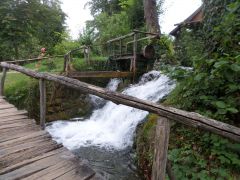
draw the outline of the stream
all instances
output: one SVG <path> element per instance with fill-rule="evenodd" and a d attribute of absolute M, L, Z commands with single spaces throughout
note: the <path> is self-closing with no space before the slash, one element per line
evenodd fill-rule
<path fill-rule="evenodd" d="M 137 173 L 137 169 L 134 165 L 134 153 L 132 148 L 135 132 L 137 125 L 143 121 L 148 114 L 148 112 L 123 105 L 118 105 L 92 95 L 90 95 L 90 99 L 95 106 L 95 109 L 90 117 L 86 118 L 72 119 L 72 121 L 57 121 L 47 126 L 47 131 L 52 135 L 53 139 L 59 143 L 61 143 L 70 150 L 74 152 L 79 158 L 84 160 L 105 179 L 114 180 L 122 179 L 125 180 L 134 180 L 141 179 Z M 142 99 L 157 102 L 170 93 L 175 86 L 175 83 L 166 76 L 156 71 L 151 71 L 151 72 L 144 74 L 141 78 L 138 84 L 131 85 L 123 90 L 122 93 Z M 117 88 L 121 80 L 117 79 L 112 79 L 106 88 L 111 91 L 116 91 Z"/>

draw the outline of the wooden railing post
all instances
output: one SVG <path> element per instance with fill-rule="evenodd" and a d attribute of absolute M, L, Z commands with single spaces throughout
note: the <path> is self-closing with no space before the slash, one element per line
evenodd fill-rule
<path fill-rule="evenodd" d="M 170 121 L 166 118 L 161 117 L 157 122 L 155 140 L 155 144 L 154 155 L 152 171 L 152 180 L 165 180 L 165 175 L 167 163 L 167 155 L 169 139 L 170 129 Z"/>
<path fill-rule="evenodd" d="M 134 58 L 133 61 L 133 72 L 137 71 L 136 70 L 136 66 L 137 54 L 137 35 L 135 32 L 134 36 L 134 40 L 133 53 Z"/>
<path fill-rule="evenodd" d="M 120 40 L 120 56 L 122 56 L 122 40 Z"/>
<path fill-rule="evenodd" d="M 68 59 L 68 55 L 66 55 L 68 54 L 64 55 L 64 65 L 63 72 L 67 72 L 67 68 L 65 67 L 67 67 Z"/>
<path fill-rule="evenodd" d="M 3 68 L 1 80 L 0 78 L 0 96 L 3 96 L 4 94 L 4 86 L 6 77 L 7 69 L 8 68 Z"/>
<path fill-rule="evenodd" d="M 40 97 L 40 124 L 43 130 L 45 129 L 46 115 L 46 84 L 44 79 L 40 79 L 39 81 Z"/>

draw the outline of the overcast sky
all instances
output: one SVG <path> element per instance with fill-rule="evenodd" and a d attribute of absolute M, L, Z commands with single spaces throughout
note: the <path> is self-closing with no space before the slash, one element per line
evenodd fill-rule
<path fill-rule="evenodd" d="M 164 8 L 165 12 L 160 18 L 160 23 L 162 30 L 163 33 L 168 33 L 174 28 L 174 24 L 181 22 L 193 13 L 201 4 L 201 0 L 165 0 Z M 89 20 L 93 19 L 90 14 L 88 7 L 84 8 L 85 4 L 90 0 L 62 0 L 62 8 L 64 12 L 68 15 L 67 22 L 72 38 L 75 39 L 78 37 L 79 33 L 84 27 L 86 21 Z"/>

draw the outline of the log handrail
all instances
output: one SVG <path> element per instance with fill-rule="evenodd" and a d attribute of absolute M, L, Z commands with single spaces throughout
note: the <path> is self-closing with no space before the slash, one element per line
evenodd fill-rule
<path fill-rule="evenodd" d="M 55 56 L 41 57 L 40 57 L 29 59 L 18 60 L 4 61 L 3 62 L 11 63 L 15 64 L 15 63 L 30 62 L 36 61 L 44 59 L 47 59 L 59 57 L 64 57 L 64 55 L 57 55 Z"/>
<path fill-rule="evenodd" d="M 116 92 L 109 91 L 103 88 L 102 88 L 82 82 L 78 80 L 58 75 L 55 75 L 47 73 L 41 73 L 16 65 L 7 63 L 3 61 L 0 65 L 3 68 L 14 70 L 37 79 L 42 79 L 55 82 L 69 87 L 75 89 L 76 89 L 88 94 L 92 94 L 114 102 L 114 103 L 126 105 L 160 115 L 161 116 L 185 125 L 192 127 L 198 128 L 217 134 L 235 141 L 240 143 L 240 128 L 218 121 L 208 118 L 196 113 L 183 111 L 175 108 L 169 107 L 143 100 Z"/>

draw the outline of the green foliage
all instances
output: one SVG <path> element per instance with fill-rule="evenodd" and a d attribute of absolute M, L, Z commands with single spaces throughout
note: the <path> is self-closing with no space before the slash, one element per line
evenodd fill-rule
<path fill-rule="evenodd" d="M 26 1 L 16 0 L 2 0 L 0 3 L 0 17 L 1 21 L 0 26 L 0 39 L 1 43 L 0 48 L 0 53 L 1 55 L 0 60 L 5 59 L 10 59 L 23 57 L 32 55 L 33 51 L 32 45 L 37 46 L 34 48 L 38 48 L 39 46 L 43 46 L 47 48 L 49 53 L 51 52 L 51 48 L 61 41 L 61 34 L 64 30 L 64 25 L 65 15 L 60 8 L 59 2 L 56 0 L 47 0 L 43 2 L 38 0 L 31 0 Z"/>
<path fill-rule="evenodd" d="M 239 23 L 240 19 L 240 4 L 239 0 L 204 0 L 205 8 L 204 29 L 206 44 L 205 42 L 205 47 L 209 53 L 219 53 L 220 55 L 225 53 L 230 54 L 228 53 L 238 54 L 240 49 L 239 45 L 240 27 Z"/>
<path fill-rule="evenodd" d="M 78 40 L 81 45 L 84 45 L 89 46 L 93 45 L 94 40 L 95 38 L 94 29 L 89 27 L 88 27 L 81 32 L 83 33 L 80 33 L 79 40 Z"/>
<path fill-rule="evenodd" d="M 80 45 L 78 41 L 71 40 L 66 34 L 61 35 L 63 36 L 63 40 L 60 44 L 59 42 L 55 47 L 54 46 L 53 53 L 59 55 L 63 55 L 70 51 L 79 47 Z"/>
<path fill-rule="evenodd" d="M 137 135 L 137 148 L 136 150 L 138 159 L 137 160 L 137 164 L 144 174 L 145 179 L 150 179 L 151 177 L 152 166 L 153 160 L 154 145 L 155 133 L 156 126 L 157 120 L 159 117 L 158 116 L 154 114 L 150 114 L 147 118 L 147 121 L 138 128 Z"/>
<path fill-rule="evenodd" d="M 62 72 L 63 68 L 64 59 L 62 58 L 49 58 L 51 59 L 42 60 L 41 63 L 39 62 L 30 63 L 25 65 L 24 67 L 31 69 L 32 69 L 36 70 L 40 72 Z M 39 65 L 39 69 L 38 67 Z"/>
<path fill-rule="evenodd" d="M 90 7 L 93 17 L 94 15 L 94 20 L 88 21 L 86 26 L 87 32 L 89 32 L 90 28 L 90 37 L 88 33 L 84 33 L 83 33 L 81 39 L 84 41 L 91 42 L 92 37 L 97 40 L 93 43 L 96 44 L 104 44 L 110 39 L 124 35 L 130 33 L 134 29 L 145 30 L 144 9 L 143 1 L 135 0 L 92 0 L 87 3 Z M 94 51 L 101 55 L 105 52 L 107 48 L 103 45 L 103 46 Z M 159 10 L 163 0 L 158 0 L 158 4 Z M 159 12 L 163 12 L 160 9 Z"/>
<path fill-rule="evenodd" d="M 91 57 L 92 60 L 88 64 L 84 58 L 74 58 L 73 62 L 72 65 L 73 63 L 73 68 L 78 71 L 102 71 L 106 70 L 107 66 L 106 67 L 107 59 L 106 57 Z"/>
<path fill-rule="evenodd" d="M 175 125 L 172 129 L 175 133 L 171 133 L 170 142 L 169 158 L 173 163 L 173 169 L 177 179 L 238 179 L 240 176 L 239 172 L 240 164 L 239 160 L 240 156 L 237 152 L 239 152 L 240 148 L 239 144 L 233 143 L 216 135 L 211 134 L 193 129 L 189 129 L 184 127 L 180 125 Z"/>
<path fill-rule="evenodd" d="M 128 17 L 130 25 L 130 29 L 142 29 L 140 28 L 144 27 L 144 12 L 143 1 L 135 0 L 120 0 L 120 5 L 124 11 L 128 14 Z"/>
<path fill-rule="evenodd" d="M 174 46 L 172 39 L 168 36 L 164 35 L 162 35 L 159 41 L 156 42 L 155 48 L 157 51 L 156 50 L 156 55 L 158 59 L 161 63 L 161 65 L 158 67 L 162 69 L 162 64 L 172 64 L 176 64 L 176 57 L 175 53 Z"/>
<path fill-rule="evenodd" d="M 129 33 L 130 29 L 130 27 L 127 13 L 125 12 L 120 12 L 122 13 L 114 14 L 111 16 L 110 16 L 106 13 L 102 13 L 96 17 L 93 23 L 96 28 L 98 31 L 97 37 L 99 37 L 99 40 L 97 40 L 101 43 L 105 43 L 108 40 L 115 37 L 123 35 Z"/>
<path fill-rule="evenodd" d="M 192 29 L 182 28 L 180 33 L 179 33 L 177 39 L 176 37 L 175 46 L 176 58 L 179 63 L 183 66 L 188 66 L 188 67 L 192 66 L 194 61 L 202 56 L 204 46 L 202 30 L 202 26 L 200 25 L 195 25 L 197 26 L 190 28 Z"/>
<path fill-rule="evenodd" d="M 189 110 L 196 110 L 201 112 L 204 114 L 220 120 L 228 121 L 233 120 L 232 122 L 236 121 L 240 111 L 240 98 L 238 93 L 240 89 L 239 83 L 240 71 L 240 57 L 238 54 L 239 45 L 236 41 L 238 37 L 235 30 L 239 28 L 240 20 L 236 15 L 235 8 L 239 6 L 240 2 L 238 0 L 238 6 L 236 3 L 230 4 L 226 10 L 225 14 L 220 23 L 213 27 L 218 30 L 212 33 L 212 39 L 220 38 L 218 43 L 215 47 L 215 52 L 207 51 L 208 55 L 206 57 L 199 58 L 194 61 L 194 66 L 195 70 L 191 73 L 188 73 L 189 77 L 180 84 L 173 94 L 172 98 L 174 104 L 178 104 L 182 103 L 182 107 Z M 236 17 L 232 19 L 229 23 L 229 17 Z M 220 29 L 222 33 L 220 37 L 218 32 Z M 235 27 L 231 22 L 234 19 Z M 225 34 L 226 27 L 229 31 Z M 183 103 L 185 99 L 187 99 L 187 103 Z M 229 45 L 233 47 L 228 50 Z M 206 42 L 210 42 L 208 38 Z M 218 17 L 214 16 L 213 19 Z M 224 40 L 221 38 L 226 37 Z"/>
<path fill-rule="evenodd" d="M 240 58 L 239 54 L 240 6 L 240 1 L 224 0 L 204 0 L 205 15 L 202 32 L 203 38 L 203 55 L 195 54 L 195 50 L 190 50 L 189 58 L 192 60 L 194 69 L 184 74 L 185 78 L 180 78 L 177 86 L 165 103 L 174 105 L 179 108 L 198 112 L 206 116 L 238 126 L 239 126 L 240 108 Z M 171 144 L 169 157 L 173 162 L 173 168 L 176 174 L 179 179 L 239 179 L 240 174 L 239 149 L 239 144 L 231 142 L 221 137 L 211 134 L 176 126 L 172 131 L 174 143 Z M 184 37 L 184 41 L 189 39 Z"/>
<path fill-rule="evenodd" d="M 119 0 L 91 0 L 86 4 L 91 7 L 90 8 L 92 16 L 95 16 L 103 12 L 107 13 L 108 15 L 112 15 L 112 14 L 120 12 L 121 8 L 119 4 Z"/>
<path fill-rule="evenodd" d="M 27 96 L 29 87 L 31 80 L 30 78 L 22 74 L 14 72 L 9 72 L 6 78 L 5 87 L 4 92 L 5 90 L 5 95 L 9 101 L 9 102 L 14 104 L 18 106 L 16 107 L 23 108 L 26 104 L 25 105 L 25 100 Z"/>

